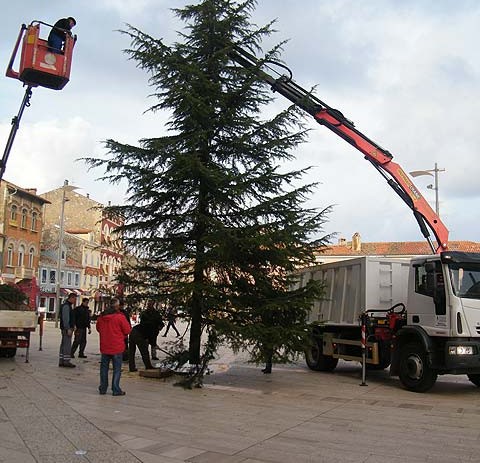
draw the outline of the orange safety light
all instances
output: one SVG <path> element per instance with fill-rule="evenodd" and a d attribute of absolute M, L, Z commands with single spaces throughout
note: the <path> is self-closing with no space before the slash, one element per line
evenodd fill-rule
<path fill-rule="evenodd" d="M 54 27 L 40 21 L 33 21 L 28 27 L 23 23 L 6 72 L 6 76 L 18 79 L 28 86 L 33 87 L 39 86 L 57 90 L 61 89 L 69 82 L 73 49 L 77 38 L 67 31 L 63 53 L 54 53 L 50 50 L 47 40 L 39 38 L 40 28 L 40 24 L 52 27 Z M 18 72 L 13 70 L 13 66 L 22 36 L 23 40 L 19 70 Z"/>

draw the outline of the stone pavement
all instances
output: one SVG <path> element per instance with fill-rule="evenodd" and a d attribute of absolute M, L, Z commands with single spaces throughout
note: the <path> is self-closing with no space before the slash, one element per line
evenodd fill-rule
<path fill-rule="evenodd" d="M 97 392 L 99 363 L 97 334 L 92 332 L 86 349 L 87 359 L 75 359 L 76 369 L 62 369 L 57 366 L 59 335 L 52 323 L 47 323 L 42 352 L 38 350 L 38 332 L 34 336 L 29 363 L 24 363 L 24 351 L 20 349 L 16 359 L 0 359 L 0 462 L 17 463 L 110 463 L 180 463 L 253 463 L 360 462 L 365 463 L 480 462 L 480 391 L 464 377 L 447 376 L 440 378 L 436 386 L 427 394 L 415 394 L 402 389 L 397 379 L 391 378 L 384 372 L 368 372 L 368 387 L 360 387 L 360 366 L 342 362 L 333 374 L 310 372 L 303 364 L 275 367 L 272 375 L 261 375 L 260 369 L 225 350 L 214 364 L 215 373 L 207 377 L 205 388 L 188 391 L 174 386 L 175 378 L 164 380 L 144 378 L 124 370 L 121 384 L 127 395 L 123 397 L 101 396 Z M 160 343 L 175 339 L 158 337 Z"/>

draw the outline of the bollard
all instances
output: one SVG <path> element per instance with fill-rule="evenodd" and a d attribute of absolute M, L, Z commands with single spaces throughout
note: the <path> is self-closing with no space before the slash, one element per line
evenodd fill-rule
<path fill-rule="evenodd" d="M 39 316 L 38 320 L 39 326 L 39 351 L 41 351 L 43 350 L 42 345 L 43 336 L 44 326 L 44 313 L 40 313 Z"/>
<path fill-rule="evenodd" d="M 366 322 L 367 316 L 365 312 L 361 314 L 361 338 L 362 360 L 362 381 L 360 385 L 361 386 L 367 386 L 366 381 L 366 326 Z"/>

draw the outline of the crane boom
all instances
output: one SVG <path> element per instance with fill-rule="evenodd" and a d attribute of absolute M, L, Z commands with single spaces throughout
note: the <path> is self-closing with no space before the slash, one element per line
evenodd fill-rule
<path fill-rule="evenodd" d="M 412 211 L 423 235 L 427 240 L 433 253 L 439 253 L 448 249 L 448 230 L 406 173 L 397 163 L 393 162 L 393 156 L 388 152 L 355 128 L 354 123 L 349 120 L 339 111 L 329 106 L 311 93 L 294 82 L 291 75 L 282 75 L 276 78 L 266 72 L 262 68 L 268 61 L 259 59 L 254 55 L 239 47 L 235 46 L 229 55 L 232 60 L 246 68 L 253 69 L 257 76 L 271 87 L 273 91 L 280 94 L 308 113 L 320 124 L 325 126 L 353 146 L 363 154 L 366 160 L 371 163 Z M 437 243 L 432 242 L 429 229 L 433 232 Z M 273 62 L 282 67 L 288 69 L 284 66 Z"/>

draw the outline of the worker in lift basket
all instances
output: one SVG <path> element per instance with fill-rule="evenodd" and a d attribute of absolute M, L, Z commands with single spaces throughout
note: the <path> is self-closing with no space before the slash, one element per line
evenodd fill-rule
<path fill-rule="evenodd" d="M 66 39 L 66 32 L 70 33 L 71 29 L 76 25 L 76 21 L 72 16 L 67 18 L 63 18 L 58 20 L 54 25 L 48 36 L 48 45 L 50 50 L 54 53 L 63 54 L 63 46 Z"/>

